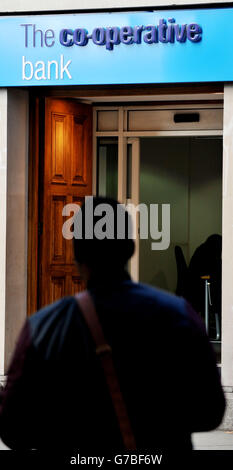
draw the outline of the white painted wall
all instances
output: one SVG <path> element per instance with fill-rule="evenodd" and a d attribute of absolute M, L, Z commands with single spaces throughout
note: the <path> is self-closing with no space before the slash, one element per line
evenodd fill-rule
<path fill-rule="evenodd" d="M 26 317 L 27 297 L 27 210 L 28 194 L 27 190 L 28 182 L 28 93 L 23 90 L 11 90 L 0 89 L 0 96 L 0 212 L 1 217 L 0 230 L 0 376 L 5 375 L 20 330 Z"/>
<path fill-rule="evenodd" d="M 231 0 L 217 0 L 213 1 L 205 0 L 198 0 L 198 3 L 193 0 L 117 0 L 113 1 L 111 0 L 86 0 L 86 3 L 76 0 L 33 0 L 1 0 L 0 5 L 0 12 L 28 12 L 62 10 L 60 11 L 77 10 L 102 9 L 125 8 L 147 7 L 151 6 L 152 7 L 171 6 L 171 7 L 193 5 L 196 7 L 199 5 L 215 3 L 216 4 L 231 3 Z"/>
<path fill-rule="evenodd" d="M 7 201 L 7 124 L 7 89 L 0 89 L 0 215 L 1 219 L 0 228 L 0 375 L 4 375 L 4 366 L 5 362 L 4 358 L 5 346 L 5 315 L 6 293 L 5 285 L 6 287 L 6 223 Z"/>
<path fill-rule="evenodd" d="M 223 164 L 223 239 L 222 262 L 222 296 L 223 300 L 222 311 L 222 380 L 224 386 L 233 387 L 233 85 L 226 85 L 224 89 L 224 141 Z"/>

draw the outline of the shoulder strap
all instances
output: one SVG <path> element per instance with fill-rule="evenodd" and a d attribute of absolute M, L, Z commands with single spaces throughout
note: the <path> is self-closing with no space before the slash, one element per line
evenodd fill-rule
<path fill-rule="evenodd" d="M 107 384 L 112 400 L 124 444 L 127 450 L 136 450 L 136 446 L 134 437 L 128 415 L 126 407 L 120 388 L 118 380 L 112 358 L 111 349 L 110 345 L 106 342 L 102 328 L 97 315 L 94 303 L 90 295 L 87 291 L 81 293 L 76 295 L 76 299 L 80 307 L 85 320 L 96 346 L 96 354 L 99 355 L 104 372 Z"/>

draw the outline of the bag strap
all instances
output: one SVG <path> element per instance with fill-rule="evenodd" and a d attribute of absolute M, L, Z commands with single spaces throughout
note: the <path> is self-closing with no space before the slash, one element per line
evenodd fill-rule
<path fill-rule="evenodd" d="M 102 328 L 97 315 L 94 303 L 88 291 L 83 292 L 75 295 L 77 301 L 96 346 L 96 353 L 100 358 L 108 388 L 110 393 L 124 444 L 127 450 L 136 450 L 135 440 L 128 415 L 127 409 L 121 392 L 116 372 L 112 358 L 112 350 L 110 346 L 106 341 Z"/>

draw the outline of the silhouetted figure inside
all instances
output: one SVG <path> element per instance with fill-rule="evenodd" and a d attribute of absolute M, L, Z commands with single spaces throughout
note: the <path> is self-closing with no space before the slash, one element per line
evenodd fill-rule
<path fill-rule="evenodd" d="M 123 239 L 75 238 L 74 250 L 80 273 L 85 279 L 106 337 L 112 349 L 112 356 L 134 434 L 138 450 L 175 449 L 186 450 L 191 449 L 191 433 L 195 431 L 205 431 L 213 429 L 219 425 L 223 417 L 225 402 L 214 355 L 201 320 L 185 299 L 131 280 L 126 268 L 127 263 L 134 251 L 134 242 L 130 237 Z M 68 296 L 41 310 L 26 320 L 18 341 L 8 373 L 7 385 L 1 397 L 0 420 L 0 433 L 3 440 L 9 447 L 17 449 L 29 448 L 44 449 L 77 449 L 86 450 L 88 456 L 95 450 L 109 452 L 123 449 L 122 439 L 99 359 L 96 355 L 92 338 L 74 297 Z M 117 231 L 117 202 L 107 198 L 93 198 L 94 210 L 101 204 L 109 204 L 114 214 L 114 237 Z M 82 208 L 82 235 L 91 213 L 85 217 L 87 202 Z M 94 225 L 101 222 L 101 215 L 93 217 Z M 125 213 L 124 217 L 130 226 L 129 216 Z"/>
<path fill-rule="evenodd" d="M 188 269 L 188 278 L 187 293 L 186 297 L 196 311 L 204 313 L 205 301 L 205 291 L 204 280 L 200 277 L 205 276 L 210 276 L 210 284 L 211 302 L 212 304 L 211 309 L 213 313 L 218 313 L 221 318 L 221 283 L 222 261 L 222 235 L 214 234 L 206 238 L 208 239 L 196 249 L 191 259 Z"/>

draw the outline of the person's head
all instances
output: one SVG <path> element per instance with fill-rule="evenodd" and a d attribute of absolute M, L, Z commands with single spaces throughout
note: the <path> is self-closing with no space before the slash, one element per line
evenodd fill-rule
<path fill-rule="evenodd" d="M 222 236 L 218 234 L 212 234 L 207 238 L 206 242 L 205 242 L 209 250 L 217 255 L 221 256 L 222 248 Z"/>
<path fill-rule="evenodd" d="M 125 210 L 124 206 L 114 199 L 106 197 L 91 197 L 86 198 L 76 216 L 75 221 L 76 225 L 74 243 L 74 255 L 82 274 L 86 277 L 86 272 L 94 274 L 109 272 L 113 274 L 123 269 L 134 252 L 135 245 L 132 236 L 132 220 L 130 214 Z"/>

